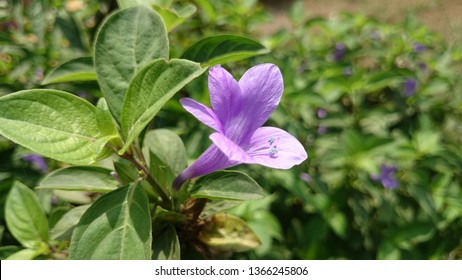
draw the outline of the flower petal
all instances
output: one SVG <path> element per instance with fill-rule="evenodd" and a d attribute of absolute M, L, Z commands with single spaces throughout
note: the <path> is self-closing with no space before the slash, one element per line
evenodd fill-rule
<path fill-rule="evenodd" d="M 234 119 L 231 125 L 224 125 L 225 133 L 229 138 L 239 144 L 245 144 L 257 128 L 261 127 L 268 119 L 277 106 L 281 98 L 284 86 L 282 76 L 278 67 L 273 64 L 261 64 L 251 68 L 245 72 L 239 82 L 239 86 L 242 93 L 242 98 L 239 104 L 236 108 L 239 108 L 239 113 Z"/>
<path fill-rule="evenodd" d="M 217 131 L 222 132 L 223 130 L 222 124 L 216 115 L 211 109 L 204 105 L 190 98 L 183 98 L 179 101 L 185 109 L 187 111 L 196 117 L 200 121 L 206 125 Z"/>
<path fill-rule="evenodd" d="M 218 170 L 223 169 L 239 164 L 239 162 L 232 161 L 224 154 L 220 150 L 216 145 L 211 145 L 193 164 L 186 169 L 174 180 L 173 184 L 174 188 L 178 190 L 184 182 L 192 178 L 208 174 Z"/>
<path fill-rule="evenodd" d="M 273 127 L 262 127 L 257 129 L 250 139 L 250 146 L 247 152 L 253 159 L 256 163 L 273 168 L 284 169 L 288 169 L 303 162 L 307 158 L 307 154 L 301 143 L 294 137 L 287 132 L 281 129 Z"/>
<path fill-rule="evenodd" d="M 211 134 L 209 138 L 213 141 L 213 142 L 231 161 L 235 161 L 240 163 L 244 163 L 251 164 L 255 162 L 243 149 L 231 140 L 224 135 L 218 132 Z"/>
<path fill-rule="evenodd" d="M 222 123 L 225 128 L 228 122 L 234 118 L 239 111 L 239 106 L 242 94 L 237 81 L 232 76 L 232 75 L 219 65 L 217 65 L 210 68 L 209 73 L 208 84 L 210 95 L 210 101 L 214 111 Z"/>

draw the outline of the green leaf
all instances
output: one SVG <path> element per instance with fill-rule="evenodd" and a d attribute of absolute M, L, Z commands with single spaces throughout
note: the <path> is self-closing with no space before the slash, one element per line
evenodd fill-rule
<path fill-rule="evenodd" d="M 150 152 L 149 155 L 149 162 L 150 172 L 159 186 L 163 187 L 163 191 L 170 195 L 170 192 L 175 175 L 169 166 L 157 156 Z"/>
<path fill-rule="evenodd" d="M 161 15 L 165 23 L 168 32 L 172 31 L 175 28 L 181 24 L 186 20 L 192 16 L 197 10 L 196 6 L 192 4 L 189 3 L 179 9 L 174 9 L 173 7 L 165 8 L 160 7 L 156 6 L 154 7 L 157 12 Z"/>
<path fill-rule="evenodd" d="M 124 98 L 130 82 L 135 75 L 143 66 L 156 59 L 161 58 L 168 58 L 169 51 L 169 47 L 166 29 L 161 17 L 154 11 L 144 7 L 138 6 L 121 10 L 114 13 L 105 20 L 96 37 L 94 55 L 96 71 L 99 83 L 103 94 L 115 119 L 119 122 Z"/>
<path fill-rule="evenodd" d="M 131 7 L 140 6 L 151 7 L 151 0 L 117 0 L 118 6 L 121 8 L 119 9 L 123 9 Z"/>
<path fill-rule="evenodd" d="M 10 245 L 6 245 L 8 246 L 4 246 L 0 247 L 0 260 L 4 260 L 8 257 L 21 250 L 23 248 L 19 246 Z"/>
<path fill-rule="evenodd" d="M 159 235 L 153 242 L 153 251 L 152 260 L 180 260 L 181 254 L 181 250 L 180 245 L 176 231 L 174 226 L 169 225 L 164 232 Z"/>
<path fill-rule="evenodd" d="M 118 153 L 123 154 L 131 144 L 164 105 L 169 100 L 182 88 L 192 80 L 202 74 L 207 69 L 201 68 L 199 64 L 186 60 L 174 59 L 170 61 L 160 59 L 151 63 L 139 71 L 130 84 L 124 101 L 121 118 L 122 131 L 126 141 L 125 145 Z"/>
<path fill-rule="evenodd" d="M 187 49 L 181 58 L 187 59 L 201 63 L 204 65 L 211 66 L 217 64 L 222 64 L 236 61 L 263 54 L 270 52 L 263 45 L 251 39 L 245 37 L 233 35 L 219 35 L 215 36 L 209 37 L 200 40 Z"/>
<path fill-rule="evenodd" d="M 125 185 L 133 182 L 140 178 L 140 174 L 139 174 L 137 169 L 128 161 L 124 159 L 118 158 L 112 163 L 114 164 L 114 168 L 121 182 Z"/>
<path fill-rule="evenodd" d="M 65 214 L 63 216 L 50 231 L 50 237 L 55 240 L 70 240 L 72 235 L 73 230 L 78 223 L 82 216 L 91 205 L 83 205 L 71 209 Z"/>
<path fill-rule="evenodd" d="M 96 108 L 85 100 L 66 92 L 46 89 L 37 89 L 35 90 L 26 90 L 7 95 L 0 98 L 0 134 L 19 144 L 45 156 L 68 163 L 88 165 L 101 159 L 108 155 L 108 151 L 104 147 L 110 137 L 103 135 L 98 128 L 96 120 Z"/>
<path fill-rule="evenodd" d="M 415 222 L 408 224 L 397 229 L 395 231 L 391 236 L 393 242 L 403 249 L 410 249 L 414 248 L 416 244 L 430 240 L 434 236 L 437 231 L 434 224 L 430 223 L 420 222 Z"/>
<path fill-rule="evenodd" d="M 336 234 L 342 238 L 345 239 L 347 234 L 347 230 L 348 222 L 346 217 L 343 213 L 337 212 L 333 212 L 333 213 L 326 215 L 326 217 L 327 221 Z"/>
<path fill-rule="evenodd" d="M 106 100 L 102 98 L 98 100 L 96 114 L 96 120 L 98 128 L 103 134 L 109 136 L 110 138 L 109 142 L 116 148 L 122 146 L 122 140 L 118 132 L 118 130 L 110 112 Z"/>
<path fill-rule="evenodd" d="M 146 133 L 144 140 L 144 148 L 143 150 L 147 156 L 147 150 L 155 155 L 161 160 L 168 165 L 173 172 L 175 176 L 179 175 L 187 166 L 187 155 L 185 147 L 180 137 L 175 133 L 170 130 L 166 129 L 158 129 L 154 130 L 151 130 Z"/>
<path fill-rule="evenodd" d="M 73 233 L 69 253 L 70 259 L 105 259 L 110 260 L 133 259 L 151 259 L 151 219 L 149 210 L 148 199 L 141 185 L 136 184 L 120 188 L 101 197 L 87 210 L 80 220 Z"/>
<path fill-rule="evenodd" d="M 261 187 L 250 177 L 246 174 L 241 172 L 225 170 L 226 171 L 219 171 L 203 177 L 198 180 L 191 191 L 191 197 L 200 198 L 232 200 L 256 200 L 265 197 L 265 195 Z"/>
<path fill-rule="evenodd" d="M 67 61 L 60 65 L 49 73 L 42 82 L 42 85 L 65 82 L 96 81 L 96 74 L 95 69 L 93 65 L 93 61 L 92 57 L 82 57 Z"/>
<path fill-rule="evenodd" d="M 45 189 L 53 189 L 95 192 L 108 192 L 118 188 L 118 183 L 111 174 L 111 170 L 105 168 L 93 166 L 71 166 L 73 167 L 64 168 L 56 170 L 46 176 L 39 184 L 38 188 Z"/>
<path fill-rule="evenodd" d="M 198 237 L 198 239 L 208 245 L 208 246 L 220 251 L 229 252 L 243 252 L 248 250 L 257 248 L 260 244 L 260 242 L 258 238 L 252 230 L 246 223 L 246 222 L 239 218 L 228 214 L 217 214 L 206 221 Z"/>
<path fill-rule="evenodd" d="M 6 200 L 5 209 L 5 218 L 7 226 L 12 235 L 25 247 L 28 248 L 36 249 L 41 242 L 48 242 L 49 238 L 48 231 L 48 222 L 44 210 L 42 209 L 37 197 L 33 191 L 23 184 L 19 182 L 14 182 L 12 187 Z"/>
<path fill-rule="evenodd" d="M 27 248 L 16 252 L 7 257 L 7 260 L 33 260 L 33 259 L 41 254 L 41 252 L 39 252 L 35 249 L 31 249 Z"/>

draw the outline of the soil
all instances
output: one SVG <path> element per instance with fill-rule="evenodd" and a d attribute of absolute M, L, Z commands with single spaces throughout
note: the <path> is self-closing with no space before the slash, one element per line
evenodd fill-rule
<path fill-rule="evenodd" d="M 426 25 L 427 27 L 444 35 L 449 42 L 462 42 L 462 0 L 389 0 L 385 1 L 379 0 L 304 0 L 304 9 L 306 13 L 306 17 L 321 16 L 333 16 L 338 13 L 345 11 L 364 14 L 388 22 L 398 22 L 403 21 L 408 14 L 414 14 L 422 24 Z M 286 14 L 288 9 L 293 1 L 269 0 L 261 0 L 264 4 L 277 19 L 267 26 L 265 31 L 269 33 L 289 26 Z"/>

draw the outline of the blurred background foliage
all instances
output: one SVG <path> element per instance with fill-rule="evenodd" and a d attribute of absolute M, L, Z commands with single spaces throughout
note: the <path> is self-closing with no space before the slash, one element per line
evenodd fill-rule
<path fill-rule="evenodd" d="M 171 45 L 171 57 L 180 57 L 187 47 L 206 36 L 221 34 L 243 35 L 258 40 L 270 50 L 268 54 L 224 65 L 238 78 L 248 67 L 268 61 L 277 64 L 283 73 L 285 89 L 281 103 L 268 124 L 283 128 L 297 137 L 306 147 L 310 158 L 302 165 L 286 172 L 257 166 L 240 166 L 235 168 L 248 172 L 270 195 L 264 200 L 242 204 L 231 212 L 245 219 L 260 238 L 262 244 L 256 251 L 225 256 L 240 259 L 460 259 L 462 255 L 462 87 L 461 81 L 462 47 L 456 42 L 448 43 L 444 37 L 428 29 L 411 14 L 401 22 L 389 23 L 358 13 L 338 13 L 329 17 L 307 16 L 302 1 L 288 1 L 284 6 L 284 27 L 275 29 L 274 16 L 263 2 L 255 0 L 191 1 L 153 0 L 156 8 L 167 23 Z M 0 0 L 0 96 L 23 89 L 45 87 L 70 91 L 93 102 L 101 95 L 96 82 L 41 84 L 51 69 L 72 58 L 91 56 L 93 39 L 99 25 L 106 15 L 117 8 L 117 1 L 49 0 Z M 62 166 L 59 162 L 31 156 L 29 151 L 15 145 L 0 136 L 0 217 L 1 259 L 16 250 L 17 243 L 5 227 L 3 208 L 6 195 L 14 180 L 19 180 L 33 188 L 44 173 Z M 178 133 L 185 142 L 189 157 L 193 160 L 210 144 L 208 137 L 210 131 L 185 112 L 177 102 L 179 97 L 189 96 L 201 102 L 208 102 L 207 76 L 203 76 L 192 83 L 163 109 L 151 126 L 169 128 Z M 43 192 L 38 194 L 53 226 L 70 208 L 95 198 L 85 194 L 67 195 Z"/>

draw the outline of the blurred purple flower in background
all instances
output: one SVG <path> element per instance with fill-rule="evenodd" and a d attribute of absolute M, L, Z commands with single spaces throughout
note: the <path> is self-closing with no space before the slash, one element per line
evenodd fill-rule
<path fill-rule="evenodd" d="M 288 169 L 303 162 L 307 158 L 307 154 L 301 143 L 294 137 L 283 130 L 273 127 L 262 127 L 277 106 L 281 98 L 283 90 L 283 81 L 281 73 L 278 67 L 272 64 L 261 64 L 248 69 L 238 82 L 229 73 L 219 65 L 212 67 L 209 71 L 209 90 L 212 109 L 190 98 L 184 98 L 180 100 L 183 107 L 203 123 L 216 131 L 209 136 L 213 144 L 190 166 L 181 173 L 175 180 L 173 186 L 178 190 L 184 182 L 189 179 L 243 163 L 250 164 L 258 164 L 277 169 Z"/>
<path fill-rule="evenodd" d="M 317 117 L 320 119 L 324 119 L 327 115 L 327 111 L 324 109 L 321 108 L 317 109 Z"/>
<path fill-rule="evenodd" d="M 396 189 L 398 186 L 398 182 L 396 178 L 396 175 L 397 169 L 395 166 L 391 165 L 382 165 L 380 174 L 376 175 L 372 175 L 371 178 L 373 180 L 381 183 L 385 188 L 390 189 Z"/>
<path fill-rule="evenodd" d="M 48 171 L 48 167 L 43 157 L 35 154 L 28 154 L 21 157 L 22 160 L 29 162 L 35 167 L 43 173 L 45 173 Z"/>
<path fill-rule="evenodd" d="M 300 179 L 305 182 L 310 182 L 312 178 L 311 177 L 308 173 L 305 172 L 300 174 Z"/>
<path fill-rule="evenodd" d="M 415 93 L 417 86 L 417 81 L 414 79 L 406 79 L 403 84 L 404 88 L 404 95 L 407 97 L 411 97 Z"/>
<path fill-rule="evenodd" d="M 424 45 L 419 43 L 413 43 L 412 47 L 413 51 L 419 53 L 423 52 L 428 48 Z"/>
<path fill-rule="evenodd" d="M 322 135 L 327 133 L 327 127 L 323 125 L 320 125 L 317 130 L 318 134 Z"/>
<path fill-rule="evenodd" d="M 342 43 L 337 43 L 335 46 L 335 50 L 333 54 L 333 60 L 338 62 L 339 61 L 343 58 L 346 52 L 346 46 Z"/>

